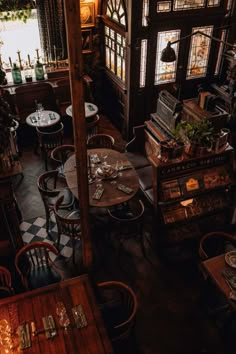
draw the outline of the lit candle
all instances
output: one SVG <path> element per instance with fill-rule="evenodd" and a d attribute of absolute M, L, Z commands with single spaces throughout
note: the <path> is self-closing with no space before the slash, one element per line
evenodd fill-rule
<path fill-rule="evenodd" d="M 12 62 L 11 57 L 9 57 L 9 62 L 11 68 L 12 66 Z"/>

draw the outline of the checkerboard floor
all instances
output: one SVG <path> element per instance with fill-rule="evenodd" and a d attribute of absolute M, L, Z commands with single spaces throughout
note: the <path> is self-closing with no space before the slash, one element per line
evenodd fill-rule
<path fill-rule="evenodd" d="M 24 244 L 28 244 L 32 242 L 41 241 L 50 243 L 57 247 L 57 227 L 54 216 L 52 215 L 50 225 L 50 235 L 47 234 L 46 229 L 46 219 L 43 217 L 39 217 L 25 221 L 20 224 L 20 228 L 22 237 Z M 61 259 L 70 258 L 72 255 L 72 244 L 71 239 L 67 236 L 62 234 L 61 237 L 60 244 L 58 248 L 59 252 L 60 252 L 59 256 L 53 255 L 51 257 L 53 261 L 56 259 Z M 76 240 L 76 249 L 80 247 L 80 240 Z"/>

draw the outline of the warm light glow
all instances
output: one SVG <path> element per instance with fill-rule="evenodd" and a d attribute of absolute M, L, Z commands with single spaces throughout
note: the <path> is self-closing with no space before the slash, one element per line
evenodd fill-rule
<path fill-rule="evenodd" d="M 182 201 L 181 200 L 180 204 L 185 207 L 193 203 L 193 199 L 190 199 Z"/>

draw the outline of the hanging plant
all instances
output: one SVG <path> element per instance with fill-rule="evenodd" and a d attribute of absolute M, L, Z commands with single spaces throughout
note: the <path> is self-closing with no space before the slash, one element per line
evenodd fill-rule
<path fill-rule="evenodd" d="M 32 9 L 35 8 L 35 1 L 31 0 L 0 0 L 0 21 L 10 21 L 21 20 L 25 23 L 29 17 L 30 17 Z"/>

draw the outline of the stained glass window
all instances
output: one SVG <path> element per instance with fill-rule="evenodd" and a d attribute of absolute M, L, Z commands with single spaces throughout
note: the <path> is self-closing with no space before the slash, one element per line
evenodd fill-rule
<path fill-rule="evenodd" d="M 170 12 L 171 10 L 171 1 L 161 1 L 157 3 L 157 10 L 158 14 L 160 12 Z"/>
<path fill-rule="evenodd" d="M 160 59 L 162 50 L 164 49 L 169 41 L 172 42 L 178 40 L 180 37 L 180 30 L 175 30 L 171 31 L 159 32 L 157 36 L 157 44 L 156 59 L 155 78 L 154 83 L 155 85 L 170 82 L 174 82 L 176 77 L 177 60 L 173 62 L 169 63 L 162 62 Z M 178 55 L 179 43 L 177 43 L 173 45 L 172 46 L 176 53 L 176 57 Z"/>
<path fill-rule="evenodd" d="M 126 26 L 126 20 L 124 8 L 122 0 L 108 0 L 107 3 L 106 11 L 106 15 L 112 19 L 114 21 L 124 26 Z"/>
<path fill-rule="evenodd" d="M 216 7 L 220 6 L 220 0 L 208 0 L 207 2 L 207 6 L 210 7 Z"/>
<path fill-rule="evenodd" d="M 141 42 L 141 52 L 140 69 L 140 87 L 145 87 L 146 79 L 146 69 L 147 51 L 147 39 L 143 39 Z"/>
<path fill-rule="evenodd" d="M 200 8 L 204 8 L 205 6 L 205 0 L 175 0 L 174 3 L 174 11 L 185 10 L 196 9 Z"/>
<path fill-rule="evenodd" d="M 189 56 L 187 71 L 187 79 L 191 79 L 199 77 L 203 77 L 206 75 L 210 48 L 211 43 L 211 39 L 201 34 L 196 34 L 191 37 L 190 51 Z M 207 27 L 196 27 L 192 29 L 192 33 L 198 31 L 200 31 L 208 35 L 212 35 L 213 26 L 209 26 Z"/>
<path fill-rule="evenodd" d="M 126 41 L 124 37 L 112 29 L 107 26 L 105 26 L 105 53 L 106 67 L 114 73 L 117 77 L 123 81 L 125 81 L 125 51 Z"/>
<path fill-rule="evenodd" d="M 148 25 L 147 16 L 148 18 L 149 12 L 149 0 L 143 0 L 142 18 L 142 25 L 143 27 L 147 27 Z"/>

